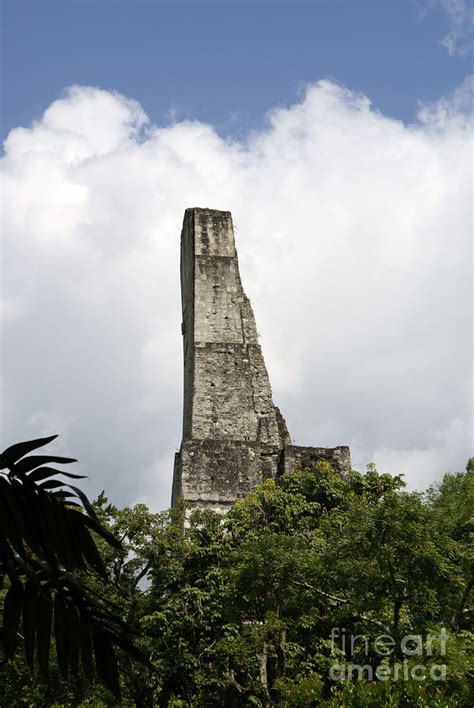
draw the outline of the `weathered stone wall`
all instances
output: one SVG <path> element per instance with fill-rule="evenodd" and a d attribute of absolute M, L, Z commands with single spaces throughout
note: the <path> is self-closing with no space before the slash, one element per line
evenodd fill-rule
<path fill-rule="evenodd" d="M 181 239 L 181 284 L 183 319 L 184 376 L 183 439 L 180 451 L 176 456 L 173 481 L 172 504 L 181 496 L 192 504 L 221 510 L 229 507 L 237 498 L 245 496 L 267 477 L 275 478 L 287 471 L 313 451 L 311 459 L 327 459 L 343 472 L 350 463 L 348 448 L 299 448 L 292 445 L 284 419 L 273 403 L 270 383 L 258 339 L 252 306 L 244 293 L 240 277 L 231 214 L 208 209 L 187 209 L 185 214 Z"/>
<path fill-rule="evenodd" d="M 231 217 L 230 213 L 203 209 L 186 210 L 183 228 L 181 263 L 185 372 L 184 439 L 262 440 L 278 445 L 280 441 L 275 409 L 272 402 L 270 384 L 258 341 L 254 316 L 249 300 L 244 294 L 240 278 Z"/>
<path fill-rule="evenodd" d="M 316 462 L 322 460 L 326 461 L 343 476 L 347 477 L 351 469 L 350 450 L 348 446 L 341 446 L 333 448 L 311 447 L 307 447 L 290 445 L 284 447 L 283 462 L 283 473 L 289 473 L 296 467 L 310 467 Z"/>

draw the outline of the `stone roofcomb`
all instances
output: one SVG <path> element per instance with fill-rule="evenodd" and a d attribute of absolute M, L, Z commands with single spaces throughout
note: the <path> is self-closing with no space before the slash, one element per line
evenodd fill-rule
<path fill-rule="evenodd" d="M 184 379 L 183 430 L 181 449 L 175 456 L 172 497 L 173 506 L 181 496 L 194 506 L 213 508 L 217 511 L 226 511 L 237 498 L 246 496 L 268 477 L 277 478 L 298 463 L 307 464 L 319 459 L 326 459 L 343 474 L 350 470 L 350 448 L 303 448 L 292 445 L 285 422 L 278 408 L 273 404 L 270 383 L 257 334 L 254 313 L 241 284 L 231 213 L 209 209 L 186 209 L 181 237 L 181 290 L 183 319 Z"/>

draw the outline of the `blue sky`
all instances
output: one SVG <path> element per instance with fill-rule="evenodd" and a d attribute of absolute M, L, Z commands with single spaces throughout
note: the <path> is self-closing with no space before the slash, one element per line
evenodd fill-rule
<path fill-rule="evenodd" d="M 182 350 L 179 275 L 180 230 L 185 207 L 200 206 L 232 211 L 244 287 L 251 300 L 274 395 L 296 444 L 323 446 L 350 445 L 356 470 L 373 461 L 381 471 L 405 474 L 410 488 L 425 488 L 449 470 L 462 469 L 472 452 L 472 172 L 473 118 L 472 35 L 473 3 L 461 0 L 265 2 L 47 1 L 1 0 L 2 22 L 2 264 L 0 315 L 2 326 L 2 434 L 5 444 L 59 432 L 55 453 L 79 458 L 92 497 L 104 487 L 117 505 L 146 500 L 154 510 L 169 505 L 174 453 L 180 446 L 182 407 Z"/>
<path fill-rule="evenodd" d="M 30 124 L 70 84 L 91 85 L 114 90 L 139 100 L 150 117 L 159 125 L 168 121 L 170 110 L 179 119 L 190 117 L 212 123 L 221 134 L 240 136 L 260 125 L 268 108 L 292 103 L 302 85 L 329 77 L 351 89 L 365 93 L 382 113 L 410 122 L 416 117 L 417 101 L 431 102 L 460 84 L 472 66 L 470 54 L 450 56 L 441 41 L 449 31 L 449 18 L 443 3 L 430 0 L 338 0 L 243 2 L 179 2 L 111 0 L 53 1 L 3 0 L 3 88 L 2 137 L 14 126 Z"/>

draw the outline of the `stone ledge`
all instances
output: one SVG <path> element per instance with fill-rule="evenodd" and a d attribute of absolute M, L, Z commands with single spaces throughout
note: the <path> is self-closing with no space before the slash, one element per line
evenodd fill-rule
<path fill-rule="evenodd" d="M 256 487 L 268 478 L 278 479 L 281 475 L 291 473 L 296 466 L 308 467 L 321 460 L 327 461 L 345 479 L 351 469 L 350 450 L 346 445 L 332 448 L 286 445 L 282 448 L 266 445 L 253 441 L 238 441 L 208 439 L 183 440 L 180 452 L 176 454 L 173 494 L 173 506 L 181 495 L 193 506 L 218 509 L 231 506 L 238 498 L 243 498 L 254 491 Z"/>

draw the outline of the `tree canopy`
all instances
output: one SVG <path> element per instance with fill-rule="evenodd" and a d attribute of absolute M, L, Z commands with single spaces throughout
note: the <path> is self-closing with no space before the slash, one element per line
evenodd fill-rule
<path fill-rule="evenodd" d="M 155 515 L 142 505 L 118 510 L 102 493 L 89 510 L 69 507 L 87 521 L 87 529 L 101 559 L 84 558 L 78 577 L 90 597 L 104 599 L 119 623 L 101 621 L 117 661 L 116 681 L 121 685 L 121 705 L 198 706 L 471 706 L 474 698 L 473 644 L 474 566 L 473 543 L 474 465 L 471 460 L 465 471 L 448 475 L 425 493 L 407 492 L 401 477 L 378 473 L 372 465 L 365 474 L 354 472 L 345 481 L 323 462 L 310 469 L 299 469 L 275 482 L 268 480 L 249 496 L 237 502 L 224 518 L 208 510 L 175 509 Z M 0 702 L 7 704 L 13 695 L 20 704 L 117 704 L 97 659 L 91 673 L 82 663 L 67 666 L 76 673 L 68 680 L 61 664 L 62 639 L 53 637 L 48 683 L 35 668 L 39 657 L 11 645 L 6 653 Z M 150 662 L 142 662 L 115 639 L 122 636 L 117 628 L 137 635 L 137 648 Z M 15 580 L 7 574 L 4 607 Z M 29 582 L 19 565 L 17 571 L 24 586 Z M 62 586 L 67 608 L 73 595 Z M 16 624 L 21 635 L 26 613 Z"/>

